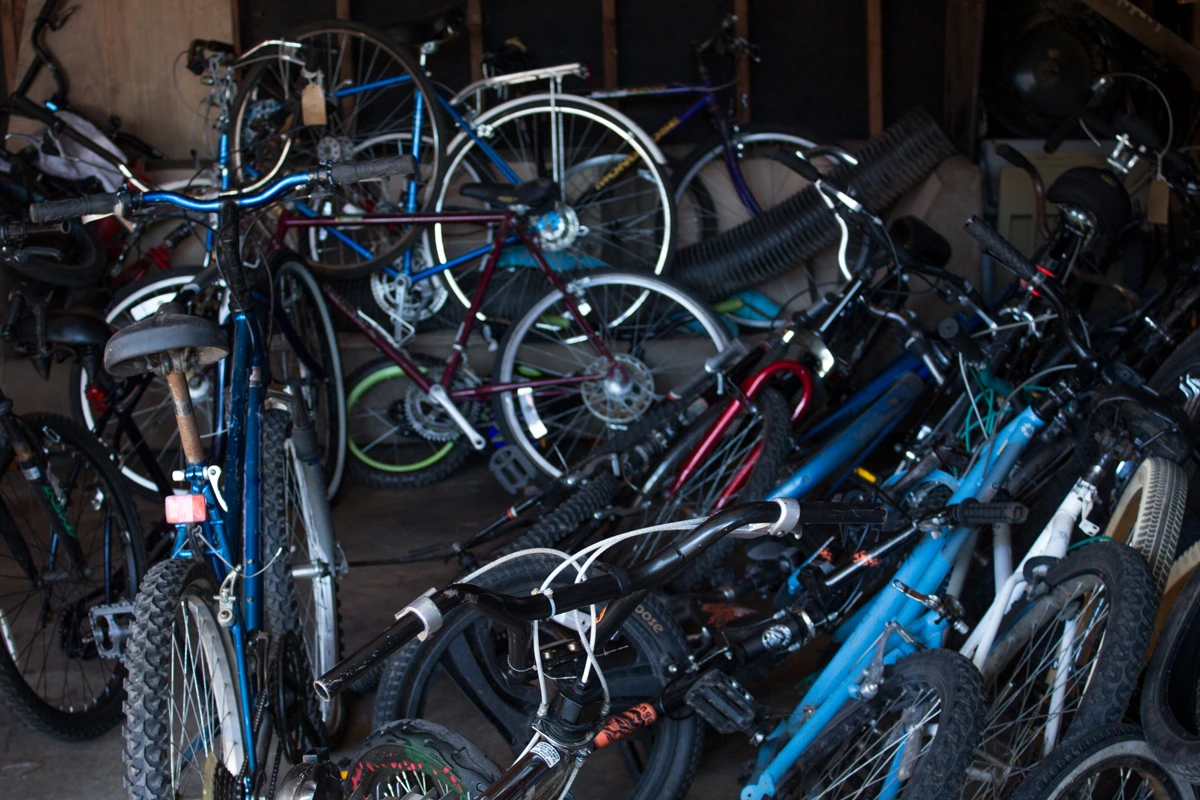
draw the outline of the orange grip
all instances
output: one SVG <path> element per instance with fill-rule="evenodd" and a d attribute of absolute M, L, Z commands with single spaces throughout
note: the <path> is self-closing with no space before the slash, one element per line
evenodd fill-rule
<path fill-rule="evenodd" d="M 639 729 L 652 724 L 658 719 L 658 712 L 653 705 L 643 702 L 609 719 L 603 726 L 595 738 L 595 747 L 602 748 L 611 744 Z"/>

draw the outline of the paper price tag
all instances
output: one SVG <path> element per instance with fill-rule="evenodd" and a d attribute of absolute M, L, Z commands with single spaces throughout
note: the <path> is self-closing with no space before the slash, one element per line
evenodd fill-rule
<path fill-rule="evenodd" d="M 304 87 L 301 96 L 302 117 L 304 126 L 325 126 L 327 121 L 326 110 L 326 100 L 320 85 L 315 82 L 311 82 Z"/>
<path fill-rule="evenodd" d="M 1171 195 L 1170 189 L 1165 182 L 1155 179 L 1150 184 L 1146 211 L 1147 221 L 1159 225 L 1167 225 L 1169 221 L 1169 212 Z"/>

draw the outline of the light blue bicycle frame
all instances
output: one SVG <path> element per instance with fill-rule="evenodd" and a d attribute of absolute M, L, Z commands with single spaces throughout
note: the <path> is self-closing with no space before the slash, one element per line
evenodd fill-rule
<path fill-rule="evenodd" d="M 837 629 L 834 638 L 846 640 L 829 664 L 824 668 L 792 714 L 771 733 L 760 748 L 753 777 L 741 792 L 741 800 L 759 800 L 773 795 L 780 780 L 849 699 L 854 699 L 863 669 L 867 667 L 889 622 L 900 624 L 920 645 L 932 648 L 940 647 L 945 621 L 889 585 Z M 1012 420 L 979 452 L 974 464 L 960 480 L 941 472 L 926 478 L 949 485 L 954 491 L 947 504 L 956 504 L 967 498 L 990 497 L 992 487 L 1001 487 L 1025 448 L 1044 424 L 1029 406 Z M 893 578 L 924 594 L 937 593 L 973 528 L 955 528 L 939 536 L 927 535 L 901 565 Z M 883 659 L 887 665 L 914 651 L 913 646 L 893 633 Z M 893 798 L 900 788 L 895 775 L 903 747 L 899 747 L 880 796 L 881 800 Z"/>

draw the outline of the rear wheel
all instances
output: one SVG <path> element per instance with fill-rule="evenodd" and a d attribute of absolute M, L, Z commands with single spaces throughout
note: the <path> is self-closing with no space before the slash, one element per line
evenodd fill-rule
<path fill-rule="evenodd" d="M 397 720 L 376 731 L 363 743 L 347 771 L 346 786 L 352 800 L 383 797 L 432 796 L 449 800 L 467 800 L 482 796 L 490 785 L 501 776 L 501 770 L 479 748 L 463 737 L 440 725 L 422 720 Z"/>
<path fill-rule="evenodd" d="M 496 418 L 509 446 L 516 446 L 543 474 L 556 478 L 597 447 L 638 420 L 673 388 L 702 369 L 706 360 L 729 345 L 727 331 L 707 306 L 668 281 L 652 275 L 601 272 L 576 278 L 566 286 L 577 307 L 615 362 L 600 354 L 557 290 L 541 298 L 506 332 L 494 369 L 495 383 L 516 384 L 546 380 L 544 384 L 497 393 Z M 579 381 L 582 376 L 610 374 L 614 377 Z"/>

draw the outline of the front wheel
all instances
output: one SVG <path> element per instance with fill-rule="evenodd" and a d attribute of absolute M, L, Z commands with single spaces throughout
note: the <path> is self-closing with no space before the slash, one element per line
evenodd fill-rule
<path fill-rule="evenodd" d="M 790 776 L 785 778 L 777 796 L 784 799 L 842 797 L 866 798 L 899 796 L 905 800 L 930 800 L 953 797 L 965 779 L 972 754 L 979 742 L 982 723 L 981 687 L 979 673 L 965 657 L 947 650 L 927 650 L 905 657 L 886 669 L 880 689 L 871 699 L 853 700 L 840 710 L 799 758 Z"/>
<path fill-rule="evenodd" d="M 483 795 L 488 787 L 500 777 L 501 770 L 481 749 L 463 737 L 440 725 L 422 720 L 407 719 L 392 722 L 372 734 L 360 748 L 347 772 L 346 784 L 351 800 L 384 797 L 405 797 L 414 792 L 447 800 L 468 800 Z"/>
<path fill-rule="evenodd" d="M 706 360 L 730 344 L 726 329 L 706 305 L 670 282 L 652 275 L 600 271 L 571 280 L 566 287 L 579 314 L 597 336 L 590 337 L 560 291 L 553 291 L 537 302 L 506 332 L 492 378 L 498 384 L 532 384 L 497 394 L 497 421 L 509 446 L 517 446 L 543 474 L 556 478 L 616 433 L 627 429 L 678 384 L 703 369 Z"/>

